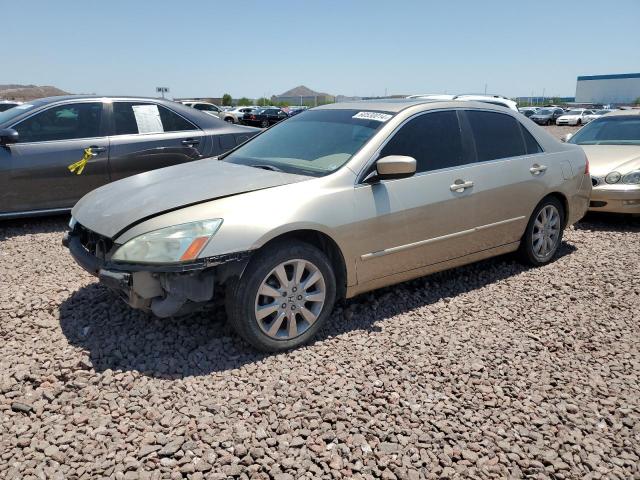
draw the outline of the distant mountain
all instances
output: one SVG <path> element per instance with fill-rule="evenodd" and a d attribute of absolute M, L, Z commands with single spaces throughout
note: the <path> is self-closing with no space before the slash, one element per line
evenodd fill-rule
<path fill-rule="evenodd" d="M 32 100 L 38 98 L 54 96 L 66 95 L 70 94 L 56 87 L 50 86 L 25 85 L 17 84 L 7 84 L 5 85 L 0 85 L 0 99 L 4 99 L 24 101 Z"/>
<path fill-rule="evenodd" d="M 303 85 L 300 85 L 285 92 L 277 96 L 280 97 L 313 97 L 317 96 L 320 97 L 324 96 L 325 97 L 330 95 L 328 94 L 314 91 Z"/>

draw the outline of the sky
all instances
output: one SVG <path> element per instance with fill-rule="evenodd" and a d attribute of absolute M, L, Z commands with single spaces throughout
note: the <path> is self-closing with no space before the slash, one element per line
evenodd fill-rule
<path fill-rule="evenodd" d="M 298 85 L 335 95 L 362 96 L 428 93 L 479 93 L 486 92 L 511 96 L 574 96 L 577 75 L 640 72 L 640 41 L 637 34 L 640 23 L 640 0 L 437 0 L 369 0 L 312 0 L 154 1 L 0 0 L 3 21 L 0 33 L 6 52 L 0 68 L 0 84 L 17 83 L 55 86 L 73 93 L 155 96 L 156 86 L 169 86 L 171 97 L 220 97 L 224 93 L 252 98 L 278 94 Z"/>

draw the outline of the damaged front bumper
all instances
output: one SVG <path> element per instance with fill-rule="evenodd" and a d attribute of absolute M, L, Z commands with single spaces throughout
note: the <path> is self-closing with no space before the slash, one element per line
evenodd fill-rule
<path fill-rule="evenodd" d="M 62 242 L 68 249 L 75 261 L 86 271 L 99 278 L 100 282 L 114 292 L 133 308 L 151 311 L 154 315 L 164 318 L 187 313 L 213 301 L 215 287 L 233 276 L 240 276 L 249 260 L 251 252 L 239 252 L 205 258 L 186 264 L 157 265 L 111 262 L 107 260 L 108 252 L 98 247 L 90 249 L 82 240 L 82 236 L 72 231 L 64 235 Z"/>

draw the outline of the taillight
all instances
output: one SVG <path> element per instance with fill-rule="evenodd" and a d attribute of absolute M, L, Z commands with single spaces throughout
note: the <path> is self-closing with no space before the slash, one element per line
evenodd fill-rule
<path fill-rule="evenodd" d="M 584 173 L 588 175 L 590 172 L 590 167 L 588 157 L 585 156 L 586 163 L 585 165 L 585 169 Z"/>
<path fill-rule="evenodd" d="M 255 120 L 256 119 L 255 115 L 251 115 L 250 118 L 250 119 Z"/>

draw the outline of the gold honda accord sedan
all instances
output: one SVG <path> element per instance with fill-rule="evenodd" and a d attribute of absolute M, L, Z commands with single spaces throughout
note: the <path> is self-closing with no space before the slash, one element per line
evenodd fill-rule
<path fill-rule="evenodd" d="M 622 110 L 609 113 L 591 122 L 572 136 L 564 137 L 569 143 L 579 145 L 585 150 L 590 163 L 593 188 L 589 210 L 596 211 L 635 214 L 640 214 L 640 109 L 634 110 Z"/>
<path fill-rule="evenodd" d="M 591 188 L 588 163 L 581 147 L 560 143 L 522 115 L 487 103 L 399 100 L 395 101 L 342 103 L 318 107 L 283 121 L 222 156 L 144 173 L 98 188 L 81 199 L 73 208 L 70 230 L 63 241 L 77 262 L 134 307 L 150 311 L 158 317 L 170 317 L 211 305 L 217 296 L 224 294 L 228 318 L 236 331 L 256 348 L 267 351 L 284 350 L 308 342 L 327 319 L 337 299 L 517 250 L 525 261 L 535 266 L 551 262 L 560 245 L 564 228 L 580 219 L 587 209 Z"/>

